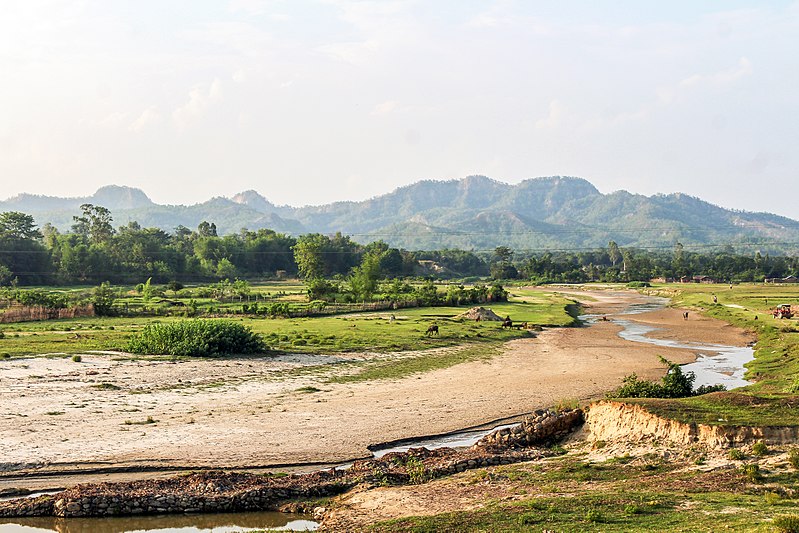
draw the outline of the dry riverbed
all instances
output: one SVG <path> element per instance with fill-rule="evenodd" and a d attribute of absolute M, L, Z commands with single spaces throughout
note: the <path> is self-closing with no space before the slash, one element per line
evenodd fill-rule
<path fill-rule="evenodd" d="M 654 380 L 665 372 L 658 355 L 680 363 L 694 360 L 691 352 L 630 342 L 616 336 L 620 328 L 611 322 L 601 322 L 589 328 L 548 329 L 534 338 L 511 341 L 498 356 L 399 379 L 338 384 L 325 382 L 325 376 L 344 371 L 340 365 L 325 365 L 345 359 L 371 359 L 403 356 L 379 354 L 348 354 L 344 356 L 292 356 L 171 362 L 128 360 L 108 354 L 86 354 L 81 362 L 47 358 L 16 359 L 0 363 L 0 488 L 69 486 L 78 482 L 153 476 L 153 472 L 91 475 L 91 470 L 122 467 L 176 470 L 195 467 L 244 468 L 311 462 L 333 463 L 370 455 L 367 445 L 409 437 L 442 433 L 515 416 L 564 401 L 601 397 L 631 372 Z M 752 340 L 746 334 L 717 321 L 692 315 L 687 323 L 675 309 L 625 317 L 662 328 L 654 334 L 683 340 L 742 345 Z M 591 312 L 611 314 L 640 297 L 633 293 L 623 294 L 589 293 Z M 40 477 L 60 471 L 70 475 Z"/>

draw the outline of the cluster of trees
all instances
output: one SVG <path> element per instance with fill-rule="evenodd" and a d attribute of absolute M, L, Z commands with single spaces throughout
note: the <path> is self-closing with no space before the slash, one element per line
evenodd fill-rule
<path fill-rule="evenodd" d="M 356 297 L 364 297 L 373 292 L 375 276 L 382 278 L 404 277 L 418 274 L 418 259 L 429 259 L 444 267 L 451 276 L 487 275 L 488 267 L 484 261 L 471 252 L 448 250 L 432 252 L 411 252 L 390 247 L 380 240 L 363 246 L 340 234 L 333 235 L 309 234 L 297 238 L 265 229 L 254 231 L 243 230 L 236 234 L 219 236 L 214 223 L 203 221 L 195 231 L 180 225 L 171 234 L 157 228 L 143 228 L 135 221 L 115 229 L 110 211 L 102 206 L 83 204 L 79 215 L 74 216 L 71 231 L 62 233 L 49 224 L 38 230 L 32 216 L 18 212 L 0 213 L 0 286 L 15 282 L 23 284 L 95 284 L 104 281 L 131 283 L 150 278 L 156 283 L 271 277 L 281 274 L 313 280 L 350 277 Z"/>
<path fill-rule="evenodd" d="M 799 257 L 754 254 L 741 255 L 730 246 L 703 253 L 686 250 L 679 242 L 670 250 L 648 250 L 618 246 L 614 241 L 603 249 L 574 252 L 521 253 L 504 246 L 483 254 L 462 250 L 410 251 L 394 248 L 381 241 L 362 245 L 343 235 L 307 234 L 297 238 L 265 229 L 219 236 L 214 222 L 202 222 L 195 231 L 180 225 L 171 234 L 156 228 L 143 228 L 135 221 L 115 229 L 110 211 L 102 206 L 83 204 L 70 232 L 61 232 L 49 224 L 39 229 L 30 215 L 18 212 L 0 212 L 0 284 L 66 284 L 133 283 L 150 278 L 155 283 L 257 278 L 298 275 L 308 281 L 312 298 L 343 291 L 356 300 L 366 300 L 377 291 L 379 280 L 422 275 L 455 278 L 490 276 L 494 279 L 521 279 L 535 282 L 644 281 L 657 277 L 674 278 L 701 274 L 731 281 L 756 281 L 799 274 Z M 434 269 L 425 270 L 424 265 L 434 265 Z"/>
<path fill-rule="evenodd" d="M 688 251 L 678 242 L 672 250 L 645 250 L 633 248 L 621 248 L 612 240 L 605 249 L 591 251 L 548 253 L 527 257 L 514 264 L 518 278 L 539 282 L 579 282 L 598 281 L 613 282 L 646 281 L 655 278 L 677 279 L 698 275 L 704 275 L 725 281 L 745 282 L 762 281 L 766 278 L 781 278 L 799 274 L 799 257 L 762 255 L 759 251 L 750 256 L 736 253 L 732 246 L 723 246 L 708 252 Z"/>

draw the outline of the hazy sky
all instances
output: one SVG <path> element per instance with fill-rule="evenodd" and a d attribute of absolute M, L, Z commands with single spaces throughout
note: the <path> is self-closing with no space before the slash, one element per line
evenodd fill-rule
<path fill-rule="evenodd" d="M 603 192 L 625 189 L 642 194 L 685 192 L 729 208 L 772 211 L 799 219 L 799 1 L 539 1 L 397 0 L 375 1 L 314 0 L 3 0 L 0 11 L 0 199 L 22 192 L 82 197 L 109 183 L 139 187 L 160 203 L 192 203 L 253 188 L 275 203 L 301 205 L 370 197 L 421 179 L 450 179 L 478 173 L 511 183 L 538 176 L 571 175 L 587 178 Z"/>

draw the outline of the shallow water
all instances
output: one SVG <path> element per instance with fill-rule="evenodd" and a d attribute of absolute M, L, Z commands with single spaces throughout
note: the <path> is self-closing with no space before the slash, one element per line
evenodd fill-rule
<path fill-rule="evenodd" d="M 485 436 L 496 430 L 513 427 L 519 424 L 518 423 L 495 426 L 489 429 L 477 430 L 470 430 L 458 432 L 436 437 L 426 437 L 405 441 L 398 444 L 372 449 L 372 452 L 376 459 L 392 452 L 403 452 L 407 451 L 411 448 L 425 447 L 429 450 L 445 447 L 467 447 L 471 446 Z"/>
<path fill-rule="evenodd" d="M 0 533 L 121 533 L 125 532 L 176 533 L 235 533 L 261 529 L 279 531 L 315 531 L 319 524 L 311 520 L 306 515 L 272 512 L 257 512 L 253 513 L 240 513 L 148 516 L 101 518 L 72 518 L 68 519 L 49 517 L 0 519 Z"/>
<path fill-rule="evenodd" d="M 625 328 L 617 334 L 626 340 L 666 347 L 688 349 L 694 351 L 697 356 L 697 361 L 681 366 L 685 372 L 692 372 L 697 376 L 693 386 L 712 385 L 724 385 L 728 390 L 752 384 L 743 377 L 746 370 L 744 365 L 754 359 L 754 349 L 750 347 L 737 347 L 713 344 L 682 342 L 648 337 L 647 334 L 657 330 L 658 328 L 637 323 L 621 318 L 610 318 L 612 322 Z M 614 316 L 637 314 L 664 309 L 669 302 L 667 298 L 647 297 L 647 301 L 631 305 L 626 309 Z M 580 318 L 590 324 L 601 320 L 601 315 L 585 315 Z"/>
<path fill-rule="evenodd" d="M 736 347 L 714 344 L 690 343 L 647 337 L 646 334 L 659 329 L 653 327 L 635 323 L 621 319 L 614 319 L 613 322 L 625 327 L 618 335 L 627 340 L 667 347 L 688 349 L 697 353 L 697 361 L 681 366 L 685 372 L 694 372 L 696 378 L 695 387 L 703 385 L 725 385 L 727 390 L 752 384 L 743 378 L 745 370 L 744 364 L 754 359 L 754 349 L 750 347 Z"/>

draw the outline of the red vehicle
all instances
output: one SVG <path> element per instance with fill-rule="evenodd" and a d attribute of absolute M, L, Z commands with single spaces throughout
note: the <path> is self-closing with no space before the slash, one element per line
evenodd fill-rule
<path fill-rule="evenodd" d="M 793 317 L 793 315 L 790 304 L 779 304 L 772 312 L 774 317 L 780 319 L 789 319 Z"/>

